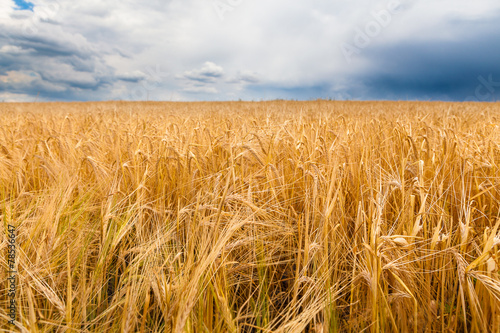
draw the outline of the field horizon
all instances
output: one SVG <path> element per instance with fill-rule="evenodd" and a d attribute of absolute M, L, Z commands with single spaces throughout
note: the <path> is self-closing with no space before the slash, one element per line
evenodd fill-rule
<path fill-rule="evenodd" d="M 0 103 L 0 220 L 4 228 L 1 245 L 0 330 L 31 332 L 500 332 L 500 103 L 481 102 L 355 101 L 278 101 L 184 102 L 74 102 Z"/>

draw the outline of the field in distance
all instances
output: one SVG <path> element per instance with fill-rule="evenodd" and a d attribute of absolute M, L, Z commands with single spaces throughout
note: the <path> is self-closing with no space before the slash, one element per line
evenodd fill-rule
<path fill-rule="evenodd" d="M 0 263 L 0 328 L 9 331 L 36 332 L 337 332 L 500 332 L 500 103 L 343 102 L 317 101 L 309 102 L 275 101 L 271 102 L 169 103 L 56 103 L 18 104 L 0 103 L 0 219 L 3 227 Z M 9 271 L 8 243 L 9 225 L 15 227 L 15 274 Z M 10 273 L 15 275 L 15 322 L 11 325 L 8 291 Z"/>

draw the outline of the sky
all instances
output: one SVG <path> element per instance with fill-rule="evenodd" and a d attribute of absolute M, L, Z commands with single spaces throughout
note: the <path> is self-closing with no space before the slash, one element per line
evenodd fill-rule
<path fill-rule="evenodd" d="M 0 101 L 90 101 L 113 100 L 186 101 L 265 100 L 281 99 L 388 100 L 500 101 L 500 1 L 496 0 L 270 0 L 106 0 L 71 1 L 67 0 L 0 0 Z"/>

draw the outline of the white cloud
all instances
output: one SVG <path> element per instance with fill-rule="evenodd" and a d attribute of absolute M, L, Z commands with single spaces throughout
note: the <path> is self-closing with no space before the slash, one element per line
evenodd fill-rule
<path fill-rule="evenodd" d="M 141 71 L 137 70 L 136 71 L 123 73 L 124 74 L 117 74 L 117 79 L 124 81 L 133 82 L 138 82 L 143 80 L 147 78 L 147 75 Z"/>
<path fill-rule="evenodd" d="M 9 71 L 4 75 L 0 75 L 0 82 L 7 83 L 11 84 L 15 86 L 20 86 L 27 85 L 40 77 L 34 73 L 33 73 L 21 71 Z"/>
<path fill-rule="evenodd" d="M 37 99 L 32 96 L 26 94 L 22 94 L 7 92 L 0 92 L 0 102 L 33 102 Z M 39 98 L 38 101 L 42 101 Z"/>
<path fill-rule="evenodd" d="M 217 89 L 213 87 L 199 86 L 191 86 L 193 87 L 188 87 L 183 89 L 182 91 L 184 92 L 191 93 L 203 93 L 214 94 L 218 93 L 218 90 Z"/>
<path fill-rule="evenodd" d="M 255 84 L 260 82 L 259 75 L 258 73 L 249 71 L 241 71 L 231 78 L 227 80 L 228 83 L 245 84 Z"/>
<path fill-rule="evenodd" d="M 220 78 L 224 75 L 224 71 L 222 67 L 215 64 L 215 63 L 209 61 L 204 63 L 203 67 L 200 69 L 194 69 L 189 71 L 185 71 L 182 76 L 178 76 L 178 78 L 183 78 L 188 80 L 195 81 L 203 83 L 214 83 Z"/>
<path fill-rule="evenodd" d="M 29 50 L 28 49 L 24 49 L 20 47 L 13 45 L 2 45 L 4 46 L 0 47 L 0 53 L 8 54 L 12 55 L 16 55 L 25 54 L 29 52 Z"/>

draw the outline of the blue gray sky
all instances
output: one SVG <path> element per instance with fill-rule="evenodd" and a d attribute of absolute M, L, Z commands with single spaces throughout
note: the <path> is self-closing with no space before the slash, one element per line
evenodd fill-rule
<path fill-rule="evenodd" d="M 418 100 L 489 101 L 500 100 L 500 0 L 336 0 L 154 0 L 144 1 L 132 0 L 82 1 L 58 0 L 0 0 L 0 101 L 170 100 L 177 101 L 222 100 L 317 99 L 356 100 Z"/>

